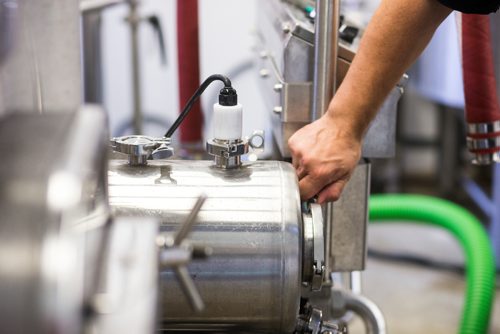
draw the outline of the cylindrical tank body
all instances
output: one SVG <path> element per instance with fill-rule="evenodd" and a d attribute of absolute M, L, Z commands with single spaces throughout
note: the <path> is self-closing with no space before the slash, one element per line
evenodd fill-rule
<path fill-rule="evenodd" d="M 160 218 L 163 231 L 174 231 L 190 211 L 199 195 L 203 193 L 208 197 L 198 216 L 198 221 L 189 237 L 194 243 L 210 246 L 214 253 L 206 260 L 195 260 L 188 266 L 191 276 L 199 290 L 206 307 L 204 311 L 197 313 L 192 311 L 172 272 L 165 269 L 161 274 L 160 317 L 162 329 L 199 331 L 206 330 L 212 331 L 286 333 L 292 333 L 299 310 L 301 262 L 301 220 L 300 201 L 296 174 L 291 165 L 283 162 L 265 161 L 252 163 L 233 170 L 223 170 L 215 167 L 211 161 L 152 161 L 148 165 L 139 167 L 128 166 L 126 161 L 111 160 L 109 175 L 109 193 L 112 210 L 118 215 L 134 215 Z"/>

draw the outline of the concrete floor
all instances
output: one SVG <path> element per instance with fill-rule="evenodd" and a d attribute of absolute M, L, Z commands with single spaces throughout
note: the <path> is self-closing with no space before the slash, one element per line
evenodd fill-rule
<path fill-rule="evenodd" d="M 379 305 L 386 317 L 388 333 L 393 334 L 440 334 L 457 333 L 464 297 L 464 278 L 457 274 L 420 267 L 413 265 L 388 262 L 368 258 L 367 269 L 363 274 L 363 284 L 364 294 Z M 377 250 L 395 252 L 404 252 L 433 258 L 437 260 L 458 263 L 463 261 L 461 250 L 456 242 L 445 232 L 434 228 L 414 225 L 389 223 L 369 227 L 369 247 Z M 489 333 L 500 333 L 500 292 L 498 288 Z M 355 319 L 349 328 L 349 334 L 358 334 L 365 333 L 364 327 L 359 319 Z"/>

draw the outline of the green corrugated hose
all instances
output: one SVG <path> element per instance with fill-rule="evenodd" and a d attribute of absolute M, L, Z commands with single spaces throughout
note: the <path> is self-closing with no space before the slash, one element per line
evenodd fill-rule
<path fill-rule="evenodd" d="M 370 199 L 370 221 L 374 222 L 393 221 L 409 221 L 437 226 L 449 231 L 455 236 L 460 243 L 464 251 L 467 271 L 465 302 L 462 315 L 459 333 L 464 334 L 480 334 L 487 333 L 493 301 L 495 276 L 495 266 L 493 252 L 487 235 L 478 219 L 465 209 L 448 201 L 428 196 L 414 195 L 372 195 Z"/>

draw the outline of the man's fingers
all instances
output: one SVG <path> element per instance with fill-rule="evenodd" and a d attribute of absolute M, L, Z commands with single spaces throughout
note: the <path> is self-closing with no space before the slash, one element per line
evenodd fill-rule
<path fill-rule="evenodd" d="M 310 176 L 311 175 L 307 175 L 300 179 L 299 184 L 300 192 L 302 201 L 303 200 L 308 200 L 317 194 L 323 187 L 324 182 L 320 179 L 316 179 Z"/>
<path fill-rule="evenodd" d="M 303 166 L 299 166 L 296 170 L 297 175 L 299 180 L 300 180 L 306 176 L 307 175 L 307 171 L 305 167 Z"/>
<path fill-rule="evenodd" d="M 323 204 L 321 203 L 336 201 L 338 200 L 346 183 L 346 181 L 342 179 L 341 179 L 327 186 L 319 192 L 318 197 L 318 203 Z"/>

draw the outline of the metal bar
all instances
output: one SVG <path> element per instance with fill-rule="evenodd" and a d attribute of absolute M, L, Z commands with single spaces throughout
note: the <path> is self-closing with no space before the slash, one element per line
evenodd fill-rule
<path fill-rule="evenodd" d="M 131 35 L 131 49 L 132 71 L 133 108 L 133 116 L 134 134 L 142 134 L 143 127 L 142 112 L 141 107 L 142 103 L 141 94 L 141 86 L 139 54 L 139 50 L 138 31 L 141 19 L 138 10 L 139 0 L 129 0 L 130 13 L 129 11 L 128 21 L 130 25 Z"/>
<path fill-rule="evenodd" d="M 201 209 L 207 197 L 205 194 L 201 194 L 197 200 L 193 208 L 186 219 L 183 223 L 178 231 L 175 236 L 174 241 L 174 245 L 179 245 L 184 240 L 191 230 L 196 221 L 197 216 Z"/>
<path fill-rule="evenodd" d="M 198 312 L 202 311 L 205 307 L 204 303 L 199 292 L 190 275 L 186 267 L 184 266 L 181 266 L 174 268 L 174 271 L 183 291 L 187 297 L 193 309 Z"/>
<path fill-rule="evenodd" d="M 335 93 L 335 82 L 337 66 L 338 44 L 338 32 L 340 16 L 340 0 L 316 0 L 316 7 L 315 35 L 314 60 L 312 110 L 313 120 L 317 120 L 326 112 L 328 104 Z M 329 202 L 325 207 L 326 214 L 325 235 L 325 266 L 326 276 L 329 281 L 329 263 L 332 214 L 333 206 Z"/>
<path fill-rule="evenodd" d="M 335 92 L 335 84 L 338 49 L 338 31 L 340 15 L 339 10 L 340 0 L 316 0 L 316 7 L 315 37 L 314 60 L 313 96 L 312 109 L 313 120 L 319 119 L 326 111 L 328 104 Z"/>

